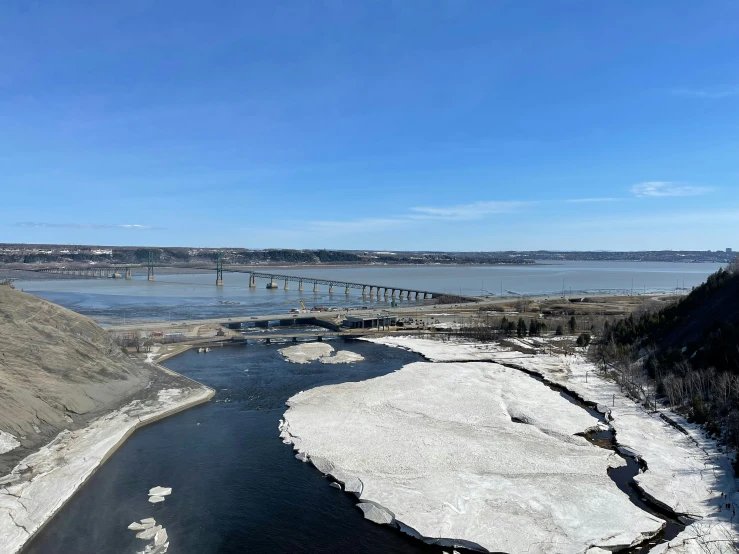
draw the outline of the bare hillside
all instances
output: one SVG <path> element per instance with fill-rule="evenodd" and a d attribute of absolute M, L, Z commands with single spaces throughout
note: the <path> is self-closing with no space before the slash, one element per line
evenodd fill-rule
<path fill-rule="evenodd" d="M 152 373 L 146 366 L 125 356 L 104 331 L 90 319 L 37 297 L 14 290 L 6 286 L 0 286 L 0 431 L 14 435 L 20 443 L 19 447 L 0 455 L 0 475 L 9 470 L 17 461 L 55 436 L 61 429 L 77 427 L 86 423 L 90 418 L 119 405 L 147 386 Z"/>

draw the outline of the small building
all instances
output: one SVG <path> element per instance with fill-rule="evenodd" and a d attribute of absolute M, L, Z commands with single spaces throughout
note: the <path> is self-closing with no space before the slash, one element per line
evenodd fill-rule
<path fill-rule="evenodd" d="M 366 316 L 362 317 L 352 316 L 347 317 L 342 323 L 342 327 L 348 329 L 361 329 L 384 328 L 396 326 L 397 320 L 396 316 L 378 314 L 374 316 Z"/>
<path fill-rule="evenodd" d="M 733 252 L 732 248 L 726 248 L 726 253 L 731 254 Z"/>

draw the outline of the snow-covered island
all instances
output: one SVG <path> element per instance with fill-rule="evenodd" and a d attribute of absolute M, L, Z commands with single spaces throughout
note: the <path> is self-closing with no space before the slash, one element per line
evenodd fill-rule
<path fill-rule="evenodd" d="M 699 430 L 672 414 L 651 414 L 621 394 L 618 386 L 596 376 L 595 368 L 581 357 L 522 354 L 494 344 L 452 343 L 404 337 L 385 337 L 372 341 L 421 353 L 428 361 L 411 364 L 392 374 L 359 383 L 333 385 L 302 392 L 291 398 L 280 429 L 282 439 L 293 444 L 299 459 L 308 460 L 357 496 L 365 517 L 379 523 L 391 523 L 428 542 L 501 552 L 598 552 L 623 550 L 657 533 L 665 522 L 635 506 L 608 476 L 607 470 L 625 463 L 617 453 L 591 444 L 579 435 L 603 423 L 532 377 L 532 372 L 597 406 L 606 416 L 622 453 L 640 459 L 647 468 L 634 479 L 649 500 L 677 514 L 694 517 L 676 539 L 655 547 L 652 552 L 721 552 L 733 530 L 730 519 L 737 500 L 736 483 L 727 458 Z"/>

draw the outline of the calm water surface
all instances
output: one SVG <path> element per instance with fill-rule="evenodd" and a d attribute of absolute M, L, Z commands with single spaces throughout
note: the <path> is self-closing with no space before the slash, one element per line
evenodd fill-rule
<path fill-rule="evenodd" d="M 222 348 L 203 356 L 191 351 L 168 361 L 167 366 L 218 390 L 215 400 L 138 430 L 109 460 L 29 546 L 26 553 L 134 553 L 146 544 L 125 527 L 133 521 L 152 516 L 167 528 L 173 554 L 254 553 L 440 553 L 441 549 L 430 547 L 395 530 L 367 522 L 355 506 L 356 498 L 329 486 L 329 482 L 311 465 L 296 461 L 292 447 L 281 442 L 277 425 L 285 410 L 285 400 L 301 390 L 327 384 L 363 380 L 388 373 L 420 358 L 412 353 L 361 342 L 350 343 L 334 342 L 335 348 L 352 350 L 365 356 L 366 361 L 350 365 L 288 364 L 277 352 L 277 345 Z M 147 501 L 147 490 L 155 485 L 173 486 L 173 493 L 165 502 L 153 505 Z"/>
<path fill-rule="evenodd" d="M 155 281 L 148 282 L 145 275 L 137 274 L 131 281 L 103 279 L 17 282 L 19 287 L 97 319 L 103 324 L 124 317 L 128 319 L 189 319 L 241 315 L 246 311 L 253 314 L 280 313 L 298 307 L 301 298 L 309 308 L 316 305 L 343 307 L 366 305 L 388 306 L 384 300 L 362 298 L 360 291 L 353 289 L 348 297 L 342 288 L 330 295 L 324 286 L 316 295 L 308 285 L 305 291 L 299 292 L 295 283 L 290 283 L 291 290 L 278 289 L 266 290 L 266 280 L 260 280 L 256 289 L 248 288 L 248 275 L 225 273 L 225 287 L 214 287 L 215 274 L 185 274 L 157 275 Z M 560 295 L 563 289 L 574 294 L 585 292 L 631 292 L 665 292 L 674 291 L 676 287 L 688 289 L 703 282 L 707 276 L 720 268 L 719 264 L 607 262 L 564 262 L 560 264 L 521 266 L 460 266 L 309 268 L 275 271 L 280 273 L 442 292 L 481 295 L 509 296 L 519 294 L 534 295 L 545 294 Z"/>

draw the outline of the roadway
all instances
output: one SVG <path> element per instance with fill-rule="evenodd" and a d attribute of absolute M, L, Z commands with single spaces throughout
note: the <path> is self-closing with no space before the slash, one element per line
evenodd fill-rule
<path fill-rule="evenodd" d="M 379 314 L 398 316 L 428 316 L 435 313 L 448 312 L 465 312 L 476 311 L 488 305 L 510 302 L 512 299 L 485 299 L 476 303 L 469 303 L 434 305 L 416 305 L 379 308 L 353 308 L 322 312 L 292 313 L 285 313 L 258 315 L 245 314 L 241 316 L 222 317 L 216 318 L 150 322 L 135 322 L 124 324 L 106 326 L 105 329 L 111 331 L 153 330 L 176 329 L 180 327 L 189 327 L 195 325 L 221 325 L 265 322 L 283 320 L 309 321 L 318 318 L 330 321 L 350 316 L 355 317 L 373 317 Z"/>

